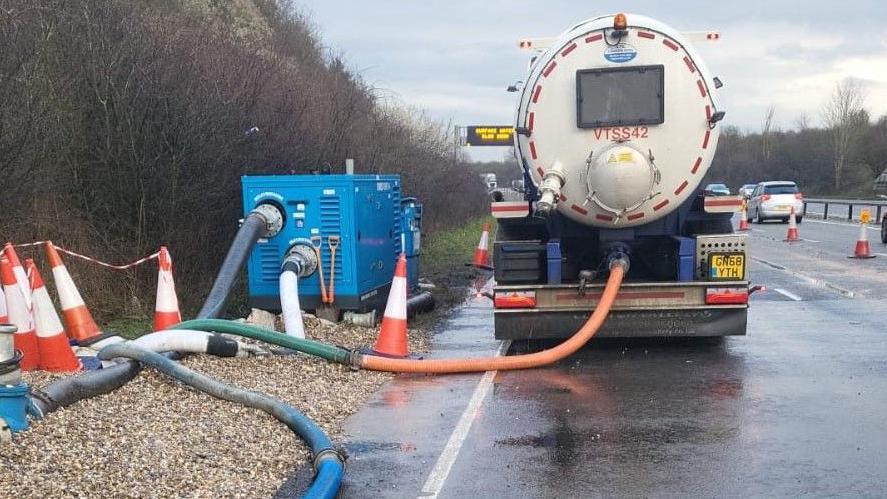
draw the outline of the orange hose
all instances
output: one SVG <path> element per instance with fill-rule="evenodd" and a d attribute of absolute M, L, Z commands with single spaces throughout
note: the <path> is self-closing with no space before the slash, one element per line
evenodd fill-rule
<path fill-rule="evenodd" d="M 617 295 L 627 268 L 618 262 L 611 266 L 609 277 L 600 301 L 587 321 L 573 336 L 557 346 L 535 353 L 511 356 L 464 359 L 434 359 L 426 360 L 394 359 L 368 355 L 362 356 L 359 360 L 360 368 L 378 371 L 412 373 L 432 373 L 437 374 L 527 369 L 551 364 L 572 355 L 588 342 L 597 332 L 606 320 Z"/>

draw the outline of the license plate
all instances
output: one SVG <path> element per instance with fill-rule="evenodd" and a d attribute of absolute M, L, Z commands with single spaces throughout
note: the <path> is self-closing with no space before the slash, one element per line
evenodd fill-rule
<path fill-rule="evenodd" d="M 777 210 L 784 211 L 789 211 L 791 208 L 791 206 L 787 205 L 778 205 L 777 208 Z"/>
<path fill-rule="evenodd" d="M 711 253 L 709 256 L 709 275 L 711 280 L 743 280 L 745 273 L 745 254 L 733 252 L 721 252 L 719 253 Z"/>

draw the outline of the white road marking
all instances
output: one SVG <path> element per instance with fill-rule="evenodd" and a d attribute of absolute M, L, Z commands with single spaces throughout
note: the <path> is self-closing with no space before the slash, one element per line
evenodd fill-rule
<path fill-rule="evenodd" d="M 802 301 L 802 298 L 786 290 L 779 288 L 773 288 L 777 293 L 781 294 L 794 301 Z"/>
<path fill-rule="evenodd" d="M 826 288 L 848 298 L 853 298 L 857 296 L 857 293 L 851 290 L 844 288 L 823 280 L 814 278 L 800 272 L 790 270 L 783 266 L 757 257 L 751 256 L 751 259 L 769 267 L 785 272 L 818 287 Z"/>
<path fill-rule="evenodd" d="M 491 389 L 493 380 L 498 371 L 487 371 L 480 380 L 466 408 L 462 414 L 453 432 L 428 477 L 418 498 L 437 498 L 441 491 L 452 467 L 455 462 L 483 402 Z M 507 340 L 502 342 L 497 352 L 496 357 L 503 356 L 510 346 L 511 341 Z"/>
<path fill-rule="evenodd" d="M 815 243 L 821 243 L 822 241 L 815 240 L 804 238 L 801 239 L 801 240 L 806 242 Z"/>
<path fill-rule="evenodd" d="M 834 225 L 849 227 L 854 227 L 858 228 L 860 224 L 856 223 L 845 223 L 828 221 L 805 218 L 805 223 L 809 222 L 821 224 Z M 881 227 L 877 226 L 873 226 L 869 225 L 867 229 L 875 231 L 879 231 Z"/>
<path fill-rule="evenodd" d="M 878 256 L 887 257 L 887 254 L 883 253 L 881 253 L 875 252 L 871 254 L 873 254 Z"/>

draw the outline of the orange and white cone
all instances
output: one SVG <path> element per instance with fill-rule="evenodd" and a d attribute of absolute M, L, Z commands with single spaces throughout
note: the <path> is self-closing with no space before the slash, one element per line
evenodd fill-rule
<path fill-rule="evenodd" d="M 373 354 L 391 357 L 407 357 L 409 353 L 407 330 L 407 276 L 405 255 L 401 253 L 397 263 L 378 338 L 372 350 Z"/>
<path fill-rule="evenodd" d="M 82 366 L 73 351 L 69 343 L 64 329 L 40 274 L 32 259 L 27 259 L 25 263 L 32 290 L 33 313 L 36 329 L 37 344 L 39 351 L 39 365 L 40 369 L 52 372 L 72 372 L 80 370 Z"/>
<path fill-rule="evenodd" d="M 154 331 L 161 331 L 182 322 L 181 314 L 179 308 L 178 301 L 173 278 L 171 258 L 166 247 L 161 246 L 158 261 L 159 267 L 154 318 Z"/>
<path fill-rule="evenodd" d="M 51 241 L 46 241 L 45 248 L 48 260 L 51 266 L 54 279 L 59 297 L 63 318 L 68 336 L 82 345 L 87 345 L 101 339 L 103 335 L 86 306 L 74 282 Z"/>
<path fill-rule="evenodd" d="M 28 310 L 31 310 L 31 295 L 28 277 L 20 259 L 19 258 L 13 246 L 10 242 L 7 242 L 4 249 L 4 253 L 11 265 L 16 281 L 21 289 Z"/>
<path fill-rule="evenodd" d="M 792 208 L 790 213 L 789 222 L 786 238 L 784 241 L 787 242 L 793 242 L 800 241 L 798 229 L 797 225 L 796 214 L 794 208 Z"/>
<path fill-rule="evenodd" d="M 6 298 L 1 285 L 0 288 L 0 324 L 7 324 L 9 321 L 7 310 Z"/>
<path fill-rule="evenodd" d="M 472 265 L 479 268 L 489 269 L 489 241 L 490 223 L 484 223 L 480 240 L 474 254 Z"/>
<path fill-rule="evenodd" d="M 870 252 L 870 248 L 867 233 L 867 223 L 860 223 L 860 232 L 855 246 L 854 255 L 847 257 L 849 258 L 864 259 L 876 258 Z"/>
<path fill-rule="evenodd" d="M 738 231 L 749 231 L 749 225 L 747 213 L 747 205 L 744 201 L 740 213 L 740 219 L 739 224 Z"/>
<path fill-rule="evenodd" d="M 36 369 L 39 364 L 39 352 L 32 314 L 30 309 L 26 303 L 23 293 L 14 273 L 12 264 L 6 256 L 1 256 L 0 261 L 0 278 L 6 299 L 9 322 L 17 327 L 17 331 L 14 337 L 14 348 L 22 352 L 22 359 L 20 365 L 21 370 L 26 371 Z"/>

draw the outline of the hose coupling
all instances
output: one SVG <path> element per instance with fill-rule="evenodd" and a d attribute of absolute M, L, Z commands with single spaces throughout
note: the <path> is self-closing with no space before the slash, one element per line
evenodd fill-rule
<path fill-rule="evenodd" d="M 303 278 L 311 275 L 316 271 L 318 264 L 316 253 L 311 244 L 310 240 L 304 239 L 297 239 L 292 241 L 292 245 L 283 260 L 281 268 L 282 271 L 293 271 L 298 277 Z"/>
<path fill-rule="evenodd" d="M 283 227 L 284 221 L 284 215 L 278 207 L 271 203 L 267 202 L 263 202 L 255 207 L 251 212 L 259 215 L 265 220 L 266 226 L 265 234 L 263 234 L 263 237 L 274 237 L 280 232 Z"/>
<path fill-rule="evenodd" d="M 546 171 L 539 186 L 540 197 L 536 204 L 536 216 L 547 217 L 555 209 L 556 203 L 560 200 L 561 190 L 566 180 L 566 177 L 563 171 L 563 164 L 559 161 L 555 161 L 551 168 Z"/>
<path fill-rule="evenodd" d="M 334 459 L 340 463 L 344 469 L 346 464 L 347 456 L 344 451 L 332 448 L 326 448 L 316 454 L 312 463 L 314 474 L 316 475 L 323 460 L 330 459 Z"/>

